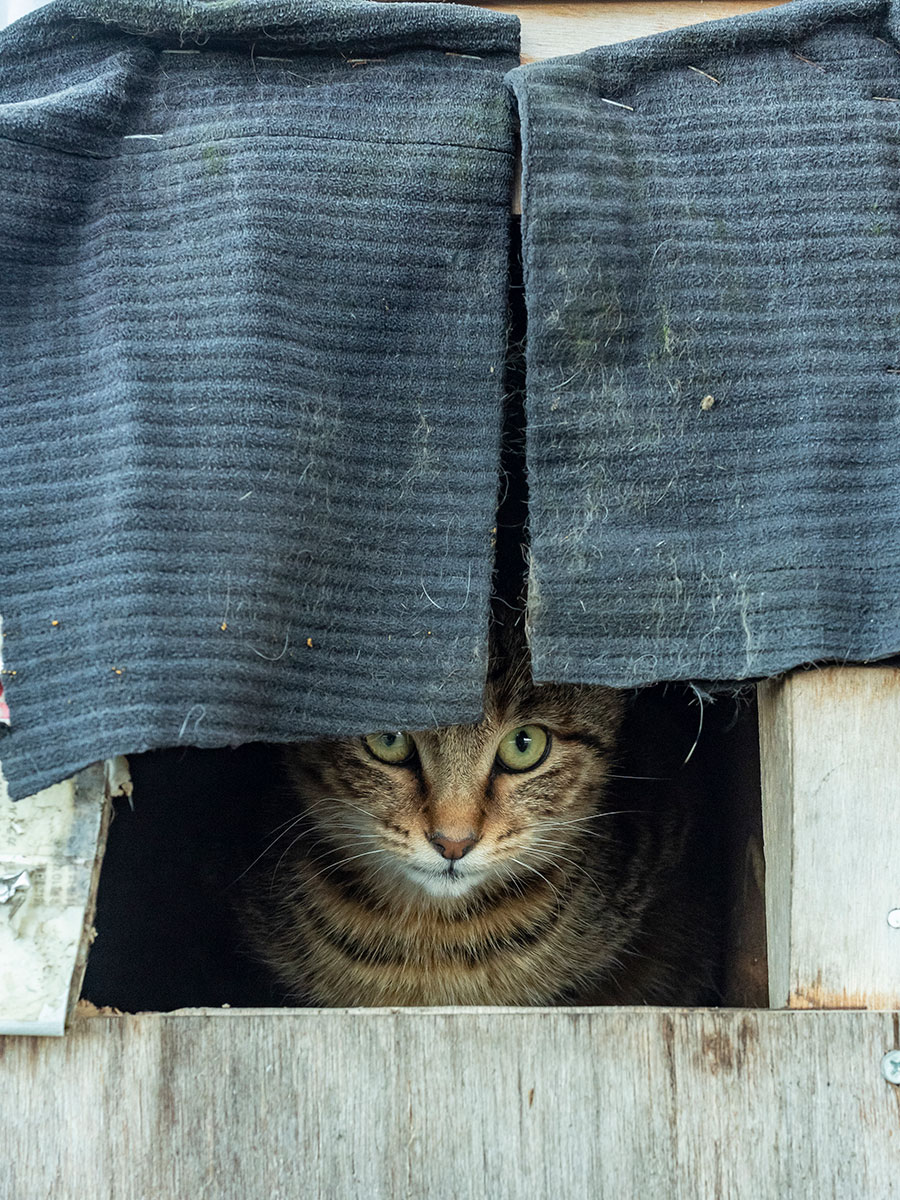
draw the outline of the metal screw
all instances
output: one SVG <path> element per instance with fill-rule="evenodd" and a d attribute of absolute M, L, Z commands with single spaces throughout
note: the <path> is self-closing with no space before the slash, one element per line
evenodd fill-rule
<path fill-rule="evenodd" d="M 881 1061 L 881 1070 L 884 1077 L 889 1083 L 900 1086 L 900 1049 L 895 1049 L 885 1054 Z"/>
<path fill-rule="evenodd" d="M 895 929 L 900 929 L 900 908 L 893 908 L 887 915 L 887 921 L 890 926 Z"/>

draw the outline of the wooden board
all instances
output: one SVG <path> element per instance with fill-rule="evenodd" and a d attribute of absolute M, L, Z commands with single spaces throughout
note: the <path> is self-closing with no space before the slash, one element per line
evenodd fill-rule
<path fill-rule="evenodd" d="M 562 4 L 533 3 L 523 0 L 521 3 L 502 3 L 479 5 L 496 11 L 516 13 L 522 22 L 522 61 L 527 62 L 550 56 L 573 53 L 595 46 L 635 38 L 686 25 L 738 15 L 773 6 L 786 0 L 722 0 L 665 0 L 661 4 L 648 0 L 632 0 L 628 2 L 577 2 Z M 0 28 L 40 6 L 46 0 L 0 0 Z"/>
<path fill-rule="evenodd" d="M 632 0 L 628 2 L 578 2 L 563 4 L 531 3 L 524 0 L 519 3 L 491 3 L 480 6 L 500 12 L 513 13 L 519 17 L 522 29 L 521 46 L 522 62 L 530 62 L 549 57 L 574 53 L 598 46 L 645 36 L 683 26 L 745 14 L 774 6 L 786 0 L 669 0 L 656 4 L 648 0 Z"/>
<path fill-rule="evenodd" d="M 900 715 L 900 670 L 893 668 L 833 667 L 804 671 L 761 685 L 759 710 L 765 840 L 770 1002 L 773 1006 L 886 1008 L 900 1005 Z"/>
<path fill-rule="evenodd" d="M 0 1039 L 4 1100 L 0 1196 L 31 1198 L 246 1200 L 420 1200 L 664 1198 L 861 1197 L 883 1200 L 900 1195 L 897 1149 L 900 1091 L 880 1075 L 881 1056 L 899 1044 L 895 1013 L 612 1010 L 461 1010 L 245 1012 L 95 1018 L 77 1021 L 65 1040 Z"/>
<path fill-rule="evenodd" d="M 86 964 L 100 870 L 114 795 L 131 794 L 127 760 L 119 758 L 90 766 L 72 777 L 14 804 L 10 802 L 0 766 L 0 1034 L 62 1035 L 67 1017 L 78 998 Z"/>

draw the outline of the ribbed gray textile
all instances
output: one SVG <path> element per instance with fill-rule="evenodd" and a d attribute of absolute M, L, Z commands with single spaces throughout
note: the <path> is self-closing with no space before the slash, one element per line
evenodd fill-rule
<path fill-rule="evenodd" d="M 630 685 L 661 679 L 729 680 L 765 675 L 811 660 L 878 658 L 900 650 L 900 23 L 897 4 L 800 2 L 747 18 L 703 25 L 513 71 L 523 130 L 525 279 L 528 314 L 528 459 L 533 570 L 529 605 L 535 673 L 540 678 Z"/>
<path fill-rule="evenodd" d="M 464 6 L 251 0 L 225 4 L 58 0 L 0 35 L 0 454 L 0 603 L 12 730 L 0 747 L 11 794 L 21 797 L 105 755 L 180 744 L 210 746 L 472 720 L 479 715 L 485 664 L 505 340 L 509 201 L 514 158 L 511 100 L 501 78 L 517 61 L 518 21 Z"/>

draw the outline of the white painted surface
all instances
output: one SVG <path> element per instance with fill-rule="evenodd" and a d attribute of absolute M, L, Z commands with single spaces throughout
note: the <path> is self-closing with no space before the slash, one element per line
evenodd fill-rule
<path fill-rule="evenodd" d="M 798 672 L 760 687 L 760 732 L 765 838 L 770 1001 L 773 1006 L 886 1008 L 900 1006 L 900 927 L 890 916 L 900 905 L 900 670 L 895 668 L 834 667 Z"/>

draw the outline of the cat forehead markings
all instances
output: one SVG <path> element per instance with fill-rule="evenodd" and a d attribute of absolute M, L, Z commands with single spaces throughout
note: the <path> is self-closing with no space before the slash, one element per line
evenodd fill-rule
<path fill-rule="evenodd" d="M 421 761 L 426 772 L 438 769 L 444 772 L 457 766 L 469 776 L 480 767 L 486 774 L 492 767 L 501 730 L 491 724 L 484 722 L 477 725 L 448 727 L 438 731 L 424 731 L 414 734 Z"/>

